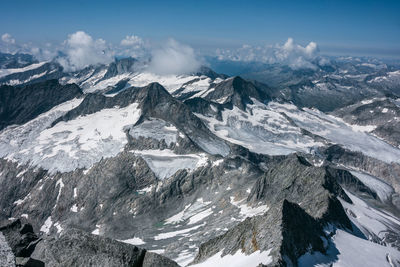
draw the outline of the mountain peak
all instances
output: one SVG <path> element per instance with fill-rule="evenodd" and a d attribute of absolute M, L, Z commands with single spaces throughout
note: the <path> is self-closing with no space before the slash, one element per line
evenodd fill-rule
<path fill-rule="evenodd" d="M 241 109 L 245 111 L 247 103 L 252 104 L 253 102 L 251 98 L 257 99 L 262 102 L 265 100 L 265 94 L 260 90 L 251 82 L 245 80 L 239 76 L 234 77 L 226 80 L 216 85 L 214 90 L 207 95 L 206 99 L 222 104 L 230 104 L 236 106 Z"/>

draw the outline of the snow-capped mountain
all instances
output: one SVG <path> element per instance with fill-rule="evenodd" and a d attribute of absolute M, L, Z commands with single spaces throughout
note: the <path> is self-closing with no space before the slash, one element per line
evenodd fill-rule
<path fill-rule="evenodd" d="M 275 266 L 400 266 L 400 154 L 397 126 L 399 104 L 396 97 L 398 85 L 391 69 L 344 63 L 329 74 L 303 73 L 301 83 L 283 87 L 218 74 L 205 66 L 195 73 L 180 75 L 159 75 L 147 71 L 145 63 L 127 57 L 106 65 L 91 66 L 79 71 L 65 73 L 56 62 L 44 62 L 4 69 L 0 74 L 0 181 L 2 191 L 0 198 L 0 218 L 10 222 L 0 226 L 0 242 L 5 258 L 18 257 L 56 266 L 68 264 L 129 265 L 133 262 L 139 266 L 176 266 L 173 260 L 182 266 Z M 20 229 L 26 221 L 33 225 L 29 232 L 32 242 L 17 244 L 24 232 Z M 99 260 L 81 247 L 95 245 L 96 249 L 104 252 Z M 122 250 L 129 259 L 120 261 Z M 345 65 L 349 72 L 340 75 Z M 380 78 L 391 83 L 380 83 Z"/>
<path fill-rule="evenodd" d="M 368 99 L 335 111 L 335 113 L 343 118 L 346 122 L 363 127 L 369 132 L 383 139 L 387 142 L 397 147 L 400 145 L 399 141 L 400 139 L 399 133 L 400 127 L 399 123 L 400 117 L 400 102 L 396 99 L 385 97 L 381 98 L 376 98 Z"/>
<path fill-rule="evenodd" d="M 0 69 L 4 70 L 5 69 L 13 69 L 22 68 L 38 62 L 33 56 L 29 54 L 17 53 L 16 54 L 2 53 L 0 51 Z"/>
<path fill-rule="evenodd" d="M 267 64 L 256 62 L 241 63 L 243 62 L 218 61 L 211 64 L 218 70 L 225 71 L 232 74 L 239 75 L 247 79 L 259 81 L 273 88 L 277 88 L 277 96 L 292 102 L 301 107 L 315 107 L 322 111 L 327 112 L 370 98 L 391 95 L 399 96 L 399 67 L 386 64 L 380 60 L 368 58 L 346 57 L 335 57 L 331 58 L 318 58 L 311 62 L 315 68 L 306 68 L 294 69 L 286 65 L 278 64 Z"/>

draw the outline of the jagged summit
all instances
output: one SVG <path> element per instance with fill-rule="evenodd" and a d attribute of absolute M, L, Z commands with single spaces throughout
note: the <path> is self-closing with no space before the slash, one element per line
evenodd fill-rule
<path fill-rule="evenodd" d="M 219 252 L 223 255 L 241 253 L 247 255 L 266 252 L 274 257 L 271 261 L 264 257 L 265 266 L 297 266 L 296 260 L 309 250 L 325 253 L 328 248 L 329 233 L 325 234 L 323 230 L 329 224 L 332 231 L 336 228 L 352 232 L 354 227 L 347 217 L 343 207 L 336 197 L 340 196 L 351 203 L 350 199 L 342 189 L 337 181 L 338 176 L 333 176 L 322 168 L 314 167 L 307 163 L 305 159 L 297 155 L 292 155 L 287 158 L 272 168 L 261 178 L 256 181 L 248 197 L 248 201 L 265 201 L 270 209 L 266 210 L 260 215 L 248 218 L 225 233 L 202 244 L 193 263 L 200 263 L 212 257 Z"/>
<path fill-rule="evenodd" d="M 253 104 L 251 98 L 255 98 L 261 102 L 267 101 L 268 97 L 266 93 L 260 90 L 251 82 L 245 80 L 238 76 L 233 77 L 216 85 L 214 89 L 209 93 L 205 97 L 205 99 L 214 101 L 220 104 L 227 104 L 229 103 L 238 107 L 243 110 L 245 110 L 248 103 Z"/>
<path fill-rule="evenodd" d="M 195 73 L 195 75 L 199 76 L 204 75 L 214 80 L 217 78 L 226 79 L 230 76 L 223 74 L 221 74 L 217 73 L 210 68 L 206 66 L 201 66 L 198 72 Z"/>
<path fill-rule="evenodd" d="M 128 58 L 116 59 L 116 60 L 108 65 L 107 70 L 102 79 L 103 80 L 113 77 L 120 74 L 128 73 L 137 71 L 137 67 L 139 70 L 139 66 L 136 65 L 139 63 L 137 59 L 130 57 Z"/>

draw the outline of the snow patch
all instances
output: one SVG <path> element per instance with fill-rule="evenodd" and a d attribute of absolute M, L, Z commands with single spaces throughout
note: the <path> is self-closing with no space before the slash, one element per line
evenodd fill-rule
<path fill-rule="evenodd" d="M 345 209 L 349 216 L 348 216 L 351 221 L 368 237 L 373 233 L 373 234 L 384 240 L 385 234 L 389 229 L 396 232 L 400 225 L 400 221 L 388 212 L 379 211 L 371 207 L 364 201 L 349 192 L 345 190 L 346 193 L 349 197 L 352 200 L 353 204 L 348 203 L 340 199 L 342 205 Z"/>
<path fill-rule="evenodd" d="M 298 263 L 299 267 L 318 266 L 331 266 L 335 267 L 354 266 L 386 266 L 390 267 L 391 265 L 388 261 L 388 257 L 393 261 L 395 260 L 400 261 L 400 252 L 393 248 L 380 245 L 357 237 L 342 230 L 338 229 L 332 239 L 334 246 L 329 247 L 326 256 L 318 252 L 311 253 L 307 253 L 299 258 Z"/>
<path fill-rule="evenodd" d="M 78 212 L 78 208 L 76 204 L 75 204 L 69 209 L 73 212 Z"/>
<path fill-rule="evenodd" d="M 132 137 L 137 139 L 140 137 L 148 138 L 152 138 L 160 141 L 164 140 L 169 147 L 172 143 L 176 143 L 179 132 L 175 126 L 168 126 L 166 122 L 162 120 L 158 119 L 150 119 L 152 120 L 142 122 L 141 124 L 134 126 L 129 129 L 129 133 Z"/>
<path fill-rule="evenodd" d="M 129 244 L 134 245 L 142 245 L 146 243 L 140 238 L 136 237 L 135 237 L 133 238 L 132 238 L 124 240 L 118 240 L 118 241 Z"/>
<path fill-rule="evenodd" d="M 57 233 L 61 233 L 63 230 L 63 229 L 60 223 L 58 222 L 53 225 L 56 227 L 57 231 Z"/>
<path fill-rule="evenodd" d="M 33 158 L 33 163 L 53 172 L 58 171 L 65 172 L 84 167 L 87 168 L 91 166 L 102 158 L 111 157 L 119 153 L 127 142 L 124 130 L 125 126 L 133 124 L 139 119 L 141 111 L 138 108 L 138 104 L 134 103 L 124 108 L 118 108 L 104 109 L 98 112 L 84 116 L 81 116 L 73 120 L 65 122 L 60 122 L 50 128 L 44 127 L 39 127 L 39 133 L 28 132 L 27 134 L 33 134 L 37 136 L 28 143 L 23 143 L 25 148 L 24 151 L 29 151 Z M 22 128 L 21 131 L 24 131 L 24 124 L 16 129 Z M 19 151 L 22 149 L 14 148 L 15 150 Z M 47 127 L 50 124 L 46 123 Z"/>
<path fill-rule="evenodd" d="M 43 62 L 32 64 L 22 68 L 16 68 L 4 69 L 0 69 L 0 77 L 2 77 L 6 76 L 10 74 L 17 73 L 19 73 L 27 71 L 36 69 L 42 66 L 48 62 L 46 61 L 44 62 Z"/>
<path fill-rule="evenodd" d="M 189 218 L 189 220 L 188 225 L 193 224 L 194 224 L 201 221 L 205 218 L 212 214 L 213 212 L 211 208 L 207 208 L 209 209 L 204 210 Z"/>
<path fill-rule="evenodd" d="M 304 136 L 299 128 L 294 126 L 281 114 L 272 107 L 263 104 L 255 99 L 253 99 L 254 105 L 247 105 L 247 111 L 243 111 L 235 106 L 232 110 L 226 109 L 221 112 L 222 116 L 222 122 L 213 117 L 205 116 L 201 114 L 194 114 L 207 123 L 211 131 L 219 137 L 228 141 L 245 147 L 254 152 L 271 155 L 284 155 L 292 153 L 296 151 L 308 152 L 311 147 L 323 144 L 315 142 L 309 136 Z"/>
<path fill-rule="evenodd" d="M 222 257 L 223 250 L 217 253 L 203 262 L 198 264 L 192 265 L 190 266 L 197 267 L 212 267 L 219 266 L 240 267 L 244 266 L 251 267 L 255 267 L 261 264 L 267 265 L 272 263 L 273 258 L 269 255 L 271 250 L 263 251 L 256 251 L 251 254 L 247 255 L 242 252 L 239 249 L 234 255 L 228 254 Z"/>
<path fill-rule="evenodd" d="M 205 225 L 205 223 L 204 223 L 200 225 L 199 225 L 189 228 L 181 230 L 171 232 L 161 233 L 155 236 L 154 235 L 154 240 L 160 240 L 169 238 L 174 237 L 179 235 L 183 235 L 193 231 Z"/>
<path fill-rule="evenodd" d="M 96 224 L 96 229 L 91 232 L 91 234 L 98 235 L 100 235 L 100 229 L 101 225 Z"/>
<path fill-rule="evenodd" d="M 51 217 L 52 216 L 48 217 L 40 229 L 40 231 L 45 233 L 48 234 L 53 223 Z"/>
<path fill-rule="evenodd" d="M 179 170 L 183 169 L 187 169 L 191 171 L 206 165 L 208 161 L 208 157 L 204 154 L 176 154 L 171 150 L 166 149 L 162 150 L 135 150 L 129 151 L 140 156 L 144 159 L 150 168 L 155 174 L 159 179 L 164 179 L 169 177 L 176 173 Z"/>
<path fill-rule="evenodd" d="M 139 190 L 136 191 L 140 194 L 150 193 L 152 191 L 153 187 L 153 185 L 151 185 L 149 186 Z"/>
<path fill-rule="evenodd" d="M 157 249 L 153 250 L 148 250 L 149 252 L 158 253 L 156 254 L 161 254 L 165 253 L 165 249 Z"/>
<path fill-rule="evenodd" d="M 394 189 L 389 185 L 383 181 L 376 177 L 363 173 L 355 171 L 350 171 L 352 175 L 356 177 L 373 191 L 376 192 L 381 201 L 387 201 L 392 194 L 394 193 Z"/>
<path fill-rule="evenodd" d="M 212 214 L 212 209 L 207 206 L 211 204 L 211 201 L 204 201 L 203 198 L 198 198 L 194 203 L 186 205 L 184 209 L 180 212 L 165 220 L 166 225 L 167 224 L 174 224 L 178 223 L 182 221 L 189 220 L 188 225 L 197 223 Z"/>
<path fill-rule="evenodd" d="M 212 163 L 213 168 L 214 167 L 219 166 L 224 160 L 225 159 L 220 159 L 215 161 Z"/>
<path fill-rule="evenodd" d="M 250 206 L 246 203 L 246 199 L 243 199 L 239 201 L 234 201 L 234 197 L 231 196 L 230 199 L 230 203 L 240 209 L 239 213 L 243 219 L 247 217 L 251 217 L 263 214 L 269 210 L 269 209 L 268 205 L 261 205 L 254 207 Z"/>

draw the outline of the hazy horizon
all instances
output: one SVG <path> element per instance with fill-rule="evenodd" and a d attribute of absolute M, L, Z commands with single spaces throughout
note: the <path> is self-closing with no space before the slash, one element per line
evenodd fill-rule
<path fill-rule="evenodd" d="M 134 1 L 86 1 L 82 3 L 77 1 L 57 2 L 44 0 L 34 1 L 2 1 L 3 13 L 0 19 L 0 48 L 2 52 L 26 51 L 26 47 L 52 51 L 59 50 L 71 34 L 82 31 L 96 40 L 102 40 L 105 47 L 113 49 L 121 45 L 130 49 L 134 46 L 151 47 L 159 46 L 171 38 L 194 49 L 196 53 L 203 55 L 213 55 L 218 50 L 237 50 L 244 46 L 256 48 L 281 45 L 289 38 L 293 38 L 295 43 L 305 48 L 310 42 L 316 43 L 321 54 L 330 55 L 342 55 L 365 56 L 394 59 L 400 59 L 400 3 L 396 1 L 281 1 L 277 2 L 271 1 L 203 1 L 199 2 L 187 1 L 148 1 L 144 2 Z"/>

